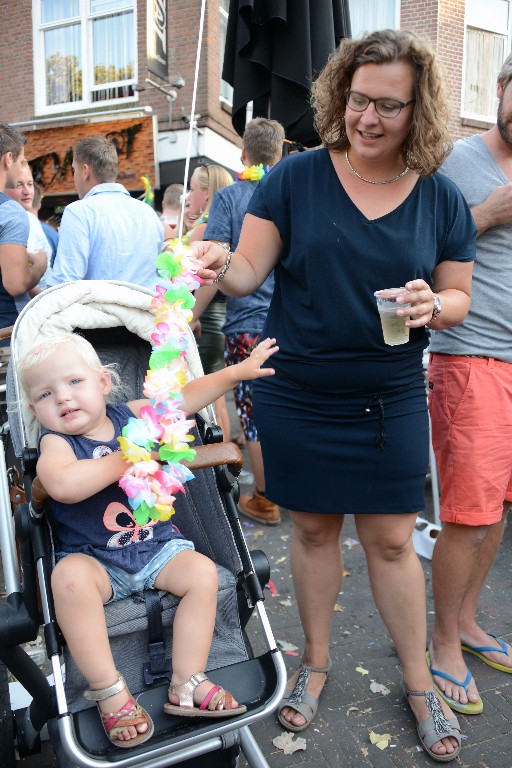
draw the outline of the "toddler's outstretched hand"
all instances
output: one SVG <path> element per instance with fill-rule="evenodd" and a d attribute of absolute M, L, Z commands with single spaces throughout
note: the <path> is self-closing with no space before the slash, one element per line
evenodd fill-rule
<path fill-rule="evenodd" d="M 252 351 L 249 357 L 237 365 L 237 374 L 240 380 L 249 380 L 274 375 L 275 371 L 273 368 L 260 368 L 265 361 L 279 350 L 275 338 L 267 338 L 259 343 Z"/>

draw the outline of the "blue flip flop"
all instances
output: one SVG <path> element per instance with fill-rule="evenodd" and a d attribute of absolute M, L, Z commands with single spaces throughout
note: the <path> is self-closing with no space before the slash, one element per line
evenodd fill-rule
<path fill-rule="evenodd" d="M 488 632 L 488 636 L 496 640 L 500 644 L 500 649 L 493 646 L 487 646 L 475 647 L 469 646 L 463 643 L 461 645 L 462 650 L 472 654 L 478 658 L 484 663 L 497 670 L 505 673 L 512 674 L 512 667 L 503 665 L 493 661 L 484 656 L 484 652 L 491 652 L 504 653 L 508 658 L 509 654 L 507 649 L 507 645 L 503 639 Z"/>
<path fill-rule="evenodd" d="M 483 712 L 483 702 L 481 698 L 476 702 L 470 702 L 464 704 L 447 696 L 444 691 L 440 689 L 434 681 L 435 687 L 439 694 L 452 710 L 468 715 L 475 715 Z M 432 668 L 431 664 L 429 650 L 426 654 L 427 663 L 432 674 L 447 680 L 463 688 L 467 692 L 468 687 L 473 677 L 472 673 L 468 670 L 467 676 L 464 681 L 459 681 L 448 674 Z"/>

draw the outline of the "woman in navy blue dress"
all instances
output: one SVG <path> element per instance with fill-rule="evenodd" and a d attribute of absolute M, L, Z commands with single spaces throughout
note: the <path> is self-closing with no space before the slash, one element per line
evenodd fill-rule
<path fill-rule="evenodd" d="M 426 660 L 426 613 L 424 575 L 411 541 L 417 513 L 424 508 L 423 491 L 428 462 L 428 422 L 422 364 L 423 349 L 428 345 L 428 328 L 442 329 L 462 322 L 469 308 L 476 231 L 468 208 L 456 187 L 437 171 L 449 150 L 447 95 L 439 67 L 429 43 L 406 31 L 386 30 L 342 43 L 315 83 L 313 93 L 317 129 L 324 147 L 283 159 L 260 184 L 249 205 L 237 251 L 227 260 L 225 250 L 213 243 L 203 244 L 195 251 L 203 266 L 198 275 L 210 282 L 214 277 L 227 295 L 251 294 L 274 268 L 275 288 L 264 334 L 277 337 L 280 350 L 272 360 L 277 375 L 259 382 L 254 390 L 254 408 L 263 450 L 268 498 L 292 511 L 293 535 L 291 550 L 292 576 L 305 638 L 302 667 L 292 675 L 278 713 L 279 721 L 293 732 L 307 728 L 316 713 L 319 697 L 329 671 L 329 639 L 333 610 L 341 585 L 343 570 L 340 536 L 345 514 L 354 513 L 358 536 L 365 551 L 373 596 L 401 660 L 408 702 L 416 719 L 421 745 L 435 761 L 453 760 L 460 750 L 460 729 L 446 705 L 437 698 Z M 409 341 L 396 347 L 385 345 L 373 292 L 395 286 L 402 287 L 400 302 L 412 305 L 397 312 L 408 317 Z"/>

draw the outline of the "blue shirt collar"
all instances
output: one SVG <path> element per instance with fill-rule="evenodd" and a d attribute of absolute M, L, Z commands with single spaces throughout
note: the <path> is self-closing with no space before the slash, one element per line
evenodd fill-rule
<path fill-rule="evenodd" d="M 119 193 L 123 194 L 128 195 L 130 194 L 122 184 L 116 183 L 103 183 L 95 185 L 92 189 L 87 192 L 82 199 L 85 199 L 94 195 L 104 193 L 106 192 L 111 193 Z"/>

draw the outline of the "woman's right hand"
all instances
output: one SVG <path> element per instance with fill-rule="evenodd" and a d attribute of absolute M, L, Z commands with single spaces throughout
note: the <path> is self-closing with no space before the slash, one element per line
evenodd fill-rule
<path fill-rule="evenodd" d="M 197 241 L 189 243 L 193 253 L 193 257 L 196 262 L 197 270 L 196 275 L 203 280 L 203 284 L 208 285 L 212 284 L 214 279 L 224 266 L 228 255 L 226 249 L 217 243 L 212 241 Z"/>

